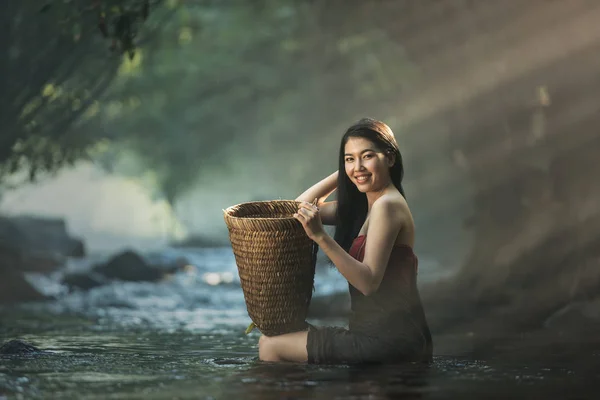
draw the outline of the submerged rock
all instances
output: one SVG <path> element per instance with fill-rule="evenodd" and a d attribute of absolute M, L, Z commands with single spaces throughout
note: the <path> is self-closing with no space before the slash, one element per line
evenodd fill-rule
<path fill-rule="evenodd" d="M 17 339 L 13 339 L 3 344 L 0 348 L 0 355 L 8 355 L 31 354 L 42 353 L 43 351 L 33 345 L 21 340 Z"/>

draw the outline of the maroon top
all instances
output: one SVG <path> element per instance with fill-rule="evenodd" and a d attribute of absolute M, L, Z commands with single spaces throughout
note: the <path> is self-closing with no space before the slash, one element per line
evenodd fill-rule
<path fill-rule="evenodd" d="M 390 340 L 401 337 L 410 340 L 425 339 L 428 348 L 425 352 L 431 352 L 431 335 L 424 314 L 416 282 L 418 266 L 418 259 L 411 246 L 405 245 L 394 245 L 382 281 L 377 291 L 366 297 L 349 283 L 352 313 L 349 326 L 350 330 L 360 332 L 370 336 Z M 348 254 L 359 261 L 363 261 L 367 236 L 362 234 L 354 239 Z"/>

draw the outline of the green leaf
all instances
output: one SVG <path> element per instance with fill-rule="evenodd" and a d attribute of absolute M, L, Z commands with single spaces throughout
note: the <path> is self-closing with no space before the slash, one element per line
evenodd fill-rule
<path fill-rule="evenodd" d="M 254 322 L 251 322 L 250 324 L 245 331 L 246 336 L 247 335 L 252 332 L 252 331 L 256 326 Z"/>

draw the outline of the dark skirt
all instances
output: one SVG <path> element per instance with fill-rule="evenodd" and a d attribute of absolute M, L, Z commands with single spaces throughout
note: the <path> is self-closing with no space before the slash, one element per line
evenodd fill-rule
<path fill-rule="evenodd" d="M 422 336 L 417 338 L 398 335 L 392 339 L 377 337 L 339 327 L 315 327 L 310 324 L 307 336 L 307 342 L 308 364 L 360 364 L 383 363 L 396 363 L 420 361 L 430 361 L 431 356 L 428 352 L 428 345 Z"/>

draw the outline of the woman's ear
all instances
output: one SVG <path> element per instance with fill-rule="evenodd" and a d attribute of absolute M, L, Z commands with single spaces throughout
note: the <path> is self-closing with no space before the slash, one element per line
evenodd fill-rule
<path fill-rule="evenodd" d="M 388 166 L 391 167 L 395 164 L 396 160 L 396 156 L 394 152 L 391 150 L 387 150 L 385 154 L 386 154 L 386 158 L 388 163 Z"/>

